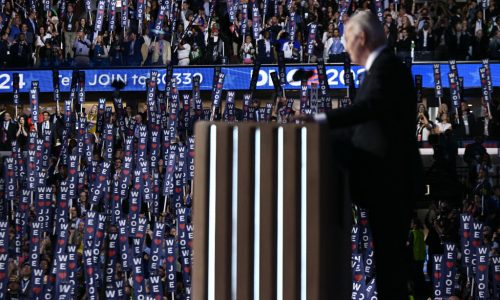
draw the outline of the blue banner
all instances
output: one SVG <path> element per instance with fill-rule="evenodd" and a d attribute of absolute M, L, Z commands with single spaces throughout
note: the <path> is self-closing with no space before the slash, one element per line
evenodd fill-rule
<path fill-rule="evenodd" d="M 118 68 L 116 69 L 86 69 L 85 74 L 86 80 L 84 90 L 90 92 L 113 91 L 111 84 L 113 80 L 120 79 L 127 84 L 122 91 L 144 91 L 146 87 L 146 81 L 150 76 L 151 71 L 158 70 L 158 90 L 165 90 L 166 70 L 162 68 Z M 4 70 L 0 76 L 0 93 L 12 93 L 14 73 L 19 73 L 19 93 L 28 93 L 30 88 L 30 82 L 39 80 L 39 92 L 53 92 L 52 70 Z M 194 67 L 175 67 L 172 78 L 176 81 L 177 90 L 192 90 L 194 76 L 199 76 L 200 82 L 200 90 L 213 90 L 214 67 Z M 252 66 L 224 66 L 220 69 L 225 75 L 223 90 L 248 90 L 248 84 L 251 80 Z M 481 88 L 479 69 L 483 67 L 482 63 L 457 64 L 458 73 L 464 76 L 464 88 Z M 295 72 L 300 69 L 314 71 L 314 75 L 307 84 L 318 83 L 317 68 L 312 64 L 286 66 L 285 76 L 287 84 L 283 87 L 288 90 L 292 89 L 300 90 L 300 81 L 293 82 L 292 78 Z M 326 65 L 326 81 L 330 89 L 346 89 L 344 82 L 344 69 L 342 65 Z M 421 75 L 423 88 L 435 88 L 433 64 L 413 64 L 412 69 L 414 75 Z M 278 72 L 278 66 L 261 66 L 256 86 L 256 90 L 273 90 L 274 88 L 271 76 L 271 72 Z M 59 70 L 60 92 L 70 92 L 72 70 Z M 492 63 L 490 73 L 493 86 L 500 86 L 500 64 Z M 364 72 L 364 68 L 352 65 L 354 75 L 355 85 L 359 85 L 359 74 Z M 450 70 L 449 64 L 440 64 L 440 74 L 448 74 Z M 443 89 L 449 87 L 448 80 L 442 80 Z"/>

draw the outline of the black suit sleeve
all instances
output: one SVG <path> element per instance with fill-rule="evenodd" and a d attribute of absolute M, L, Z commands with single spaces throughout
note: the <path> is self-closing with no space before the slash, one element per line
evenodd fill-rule
<path fill-rule="evenodd" d="M 329 111 L 327 114 L 328 123 L 332 128 L 352 126 L 361 123 L 367 122 L 376 119 L 379 114 L 383 113 L 388 104 L 387 100 L 384 96 L 383 83 L 378 78 L 378 74 L 370 74 L 370 78 L 365 79 L 368 80 L 362 90 L 359 90 L 355 102 L 350 106 Z"/>
<path fill-rule="evenodd" d="M 407 108 L 413 107 L 415 103 L 408 103 L 409 99 L 414 99 L 415 94 L 415 90 L 410 72 L 393 54 L 390 54 L 390 50 L 385 49 L 375 61 L 370 70 L 370 74 L 366 75 L 365 81 L 358 90 L 353 104 L 348 107 L 336 109 L 328 112 L 327 117 L 328 123 L 331 128 L 347 127 L 378 120 L 383 120 L 384 123 L 389 124 L 393 118 L 397 119 L 412 118 L 413 111 Z"/>

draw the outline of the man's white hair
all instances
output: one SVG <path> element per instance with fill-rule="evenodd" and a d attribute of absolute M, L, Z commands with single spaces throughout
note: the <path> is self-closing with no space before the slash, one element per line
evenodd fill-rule
<path fill-rule="evenodd" d="M 369 11 L 360 11 L 352 16 L 347 23 L 346 27 L 346 31 L 350 31 L 353 36 L 357 36 L 361 32 L 365 33 L 366 43 L 366 47 L 371 50 L 373 50 L 386 43 L 386 38 L 383 27 L 381 23 L 376 16 Z"/>

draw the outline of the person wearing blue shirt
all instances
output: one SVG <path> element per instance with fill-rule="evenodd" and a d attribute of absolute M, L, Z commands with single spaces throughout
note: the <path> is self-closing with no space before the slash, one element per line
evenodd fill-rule
<path fill-rule="evenodd" d="M 333 30 L 333 35 L 329 37 L 325 44 L 324 53 L 324 57 L 326 61 L 327 59 L 329 63 L 339 62 L 343 62 L 344 60 L 344 53 L 345 51 L 344 46 L 341 39 L 339 30 L 337 28 Z"/>
<path fill-rule="evenodd" d="M 83 30 L 80 30 L 77 35 L 77 39 L 75 41 L 73 46 L 74 52 L 74 61 L 76 66 L 88 66 L 90 61 L 90 57 L 89 57 L 91 45 L 91 43 L 87 38 Z"/>
<path fill-rule="evenodd" d="M 11 31 L 9 37 L 13 40 L 17 39 L 18 36 L 20 32 L 21 34 L 21 24 L 22 24 L 21 20 L 19 16 L 16 16 L 10 28 Z"/>

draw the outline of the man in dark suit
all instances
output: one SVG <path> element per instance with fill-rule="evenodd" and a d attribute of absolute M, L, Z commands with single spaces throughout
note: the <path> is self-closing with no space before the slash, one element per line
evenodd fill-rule
<path fill-rule="evenodd" d="M 20 33 L 16 42 L 11 46 L 10 51 L 10 65 L 13 67 L 26 67 L 30 65 L 31 59 L 31 48 L 27 42 L 26 43 L 26 38 L 24 34 Z"/>
<path fill-rule="evenodd" d="M 30 13 L 28 18 L 25 23 L 28 25 L 29 31 L 30 32 L 36 35 L 37 33 L 38 35 L 39 25 L 37 24 L 37 20 L 36 11 L 32 10 Z"/>
<path fill-rule="evenodd" d="M 257 42 L 258 46 L 258 60 L 263 64 L 270 64 L 274 63 L 274 53 L 273 46 L 270 39 L 270 34 L 267 30 L 263 32 L 263 39 L 261 39 Z"/>
<path fill-rule="evenodd" d="M 223 57 L 222 53 L 226 53 L 228 52 L 222 49 L 228 44 L 227 41 L 224 41 L 224 37 L 220 35 L 218 28 L 213 28 L 211 36 L 208 39 L 206 51 L 206 62 L 209 64 L 220 64 Z"/>
<path fill-rule="evenodd" d="M 432 28 L 430 26 L 430 22 L 426 19 L 423 24 L 423 28 L 417 33 L 416 44 L 416 51 L 417 51 L 416 55 L 422 60 L 432 60 L 432 57 L 435 46 L 434 45 L 434 37 L 432 32 Z"/>
<path fill-rule="evenodd" d="M 6 112 L 3 115 L 3 120 L 0 129 L 0 151 L 11 151 L 12 148 L 11 143 L 16 137 L 17 128 L 16 124 L 12 122 L 12 119 L 10 113 Z"/>
<path fill-rule="evenodd" d="M 416 112 L 416 93 L 411 73 L 386 46 L 386 36 L 378 18 L 371 13 L 364 11 L 353 16 L 347 24 L 345 33 L 346 49 L 353 62 L 366 67 L 366 75 L 351 106 L 340 108 L 314 117 L 315 121 L 327 124 L 332 129 L 332 154 L 349 184 L 347 191 L 352 202 L 367 210 L 374 242 L 377 286 L 379 299 L 408 299 L 407 278 L 406 278 L 408 262 L 405 245 L 409 230 L 411 215 L 417 197 L 422 196 L 422 163 L 418 150 L 414 130 L 414 116 Z M 311 117 L 301 116 L 301 120 L 311 120 Z"/>
<path fill-rule="evenodd" d="M 125 44 L 125 51 L 124 49 L 126 64 L 132 66 L 140 66 L 142 61 L 141 47 L 144 42 L 145 41 L 141 38 L 137 39 L 137 35 L 135 32 L 131 32 L 129 36 L 129 40 Z"/>
<path fill-rule="evenodd" d="M 468 105 L 466 101 L 461 101 L 459 110 L 458 115 L 458 123 L 455 119 L 453 122 L 453 129 L 457 138 L 464 139 L 472 139 L 480 133 L 480 129 L 478 132 L 478 128 L 474 114 L 470 111 Z"/>
<path fill-rule="evenodd" d="M 45 111 L 42 113 L 43 117 L 43 121 L 37 124 L 37 126 L 38 138 L 43 139 L 47 130 L 50 130 L 51 140 L 55 135 L 55 126 L 53 122 L 51 122 L 51 117 L 48 111 Z"/>

